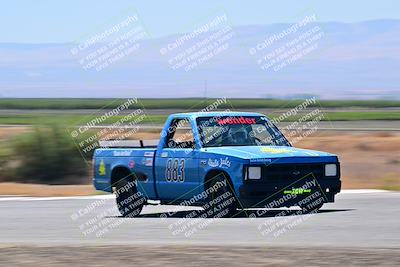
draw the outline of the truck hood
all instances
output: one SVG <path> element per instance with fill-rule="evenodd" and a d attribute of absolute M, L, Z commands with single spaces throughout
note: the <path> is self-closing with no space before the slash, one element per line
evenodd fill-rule
<path fill-rule="evenodd" d="M 298 148 L 285 146 L 226 146 L 224 147 L 213 147 L 203 148 L 202 150 L 207 153 L 217 154 L 223 156 L 229 156 L 238 158 L 251 160 L 262 159 L 288 158 L 297 157 L 336 157 L 336 155 L 325 152 L 318 151 Z"/>

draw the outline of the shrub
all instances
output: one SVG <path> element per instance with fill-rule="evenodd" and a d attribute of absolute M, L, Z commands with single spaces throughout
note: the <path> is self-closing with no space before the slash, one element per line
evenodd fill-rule
<path fill-rule="evenodd" d="M 88 182 L 88 167 L 84 160 L 81 156 L 73 141 L 66 131 L 56 125 L 35 127 L 34 131 L 16 137 L 13 146 L 14 157 L 17 163 L 15 169 L 15 180 L 19 182 L 32 183 L 59 184 L 80 184 Z"/>

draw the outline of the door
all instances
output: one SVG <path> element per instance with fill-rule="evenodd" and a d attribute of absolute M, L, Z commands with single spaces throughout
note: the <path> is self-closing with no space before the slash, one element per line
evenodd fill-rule
<path fill-rule="evenodd" d="M 161 149 L 157 150 L 155 162 L 155 169 L 156 185 L 158 193 L 161 199 L 168 200 L 175 200 L 190 199 L 201 191 L 200 180 L 198 176 L 199 156 L 198 152 L 195 148 L 192 125 L 187 119 L 172 119 L 165 141 L 165 145 Z"/>

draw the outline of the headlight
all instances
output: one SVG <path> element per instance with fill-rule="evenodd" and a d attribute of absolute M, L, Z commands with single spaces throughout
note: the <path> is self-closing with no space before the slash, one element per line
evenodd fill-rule
<path fill-rule="evenodd" d="M 261 167 L 249 167 L 248 170 L 248 179 L 261 179 Z"/>
<path fill-rule="evenodd" d="M 336 176 L 337 174 L 337 168 L 336 164 L 326 164 L 325 167 L 325 176 Z"/>

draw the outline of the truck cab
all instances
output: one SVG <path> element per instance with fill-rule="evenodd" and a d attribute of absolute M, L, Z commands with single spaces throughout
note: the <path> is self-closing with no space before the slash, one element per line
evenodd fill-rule
<path fill-rule="evenodd" d="M 138 216 L 142 208 L 149 200 L 158 200 L 161 204 L 202 206 L 208 215 L 215 216 L 215 211 L 225 210 L 223 217 L 232 216 L 248 208 L 270 208 L 300 206 L 304 212 L 316 211 L 325 203 L 334 201 L 334 197 L 341 190 L 340 165 L 337 156 L 329 153 L 293 147 L 278 128 L 265 116 L 259 113 L 239 112 L 203 112 L 199 113 L 182 113 L 170 115 L 167 120 L 160 135 L 160 139 L 157 145 L 145 140 L 134 141 L 115 141 L 111 147 L 97 149 L 94 153 L 94 185 L 97 190 L 116 193 L 118 207 L 123 216 Z"/>

